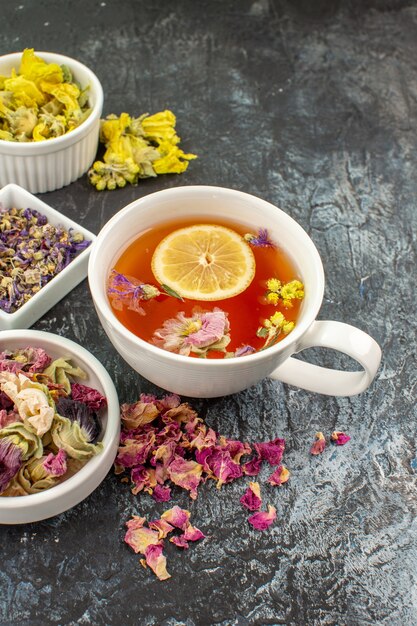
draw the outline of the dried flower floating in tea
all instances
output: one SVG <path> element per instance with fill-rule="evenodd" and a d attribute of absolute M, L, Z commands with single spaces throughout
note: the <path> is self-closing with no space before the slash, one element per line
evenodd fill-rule
<path fill-rule="evenodd" d="M 304 285 L 294 278 L 296 271 L 287 255 L 270 241 L 267 229 L 260 229 L 258 236 L 247 234 L 244 225 L 212 222 L 195 223 L 185 220 L 164 223 L 140 233 L 118 260 L 108 276 L 107 294 L 116 316 L 135 335 L 162 349 L 189 357 L 200 358 L 227 358 L 247 356 L 276 344 L 294 329 L 304 294 Z M 179 306 L 178 299 L 185 304 Z"/>
<path fill-rule="evenodd" d="M 251 245 L 255 247 L 265 247 L 276 248 L 275 244 L 270 240 L 267 229 L 262 229 L 262 228 L 258 230 L 258 235 L 253 235 L 255 234 L 248 233 L 244 235 L 244 239 Z"/>
<path fill-rule="evenodd" d="M 0 309 L 7 313 L 14 313 L 55 276 L 65 268 L 77 255 L 92 243 L 80 233 L 65 230 L 62 226 L 54 226 L 48 222 L 46 217 L 34 209 L 0 208 Z"/>
<path fill-rule="evenodd" d="M 20 496 L 39 492 L 48 489 L 77 472 L 88 459 L 102 451 L 102 443 L 97 443 L 101 426 L 96 412 L 106 405 L 106 398 L 96 390 L 75 382 L 73 378 L 86 376 L 83 370 L 72 365 L 68 359 L 60 358 L 53 361 L 45 351 L 39 348 L 28 347 L 14 351 L 3 351 L 0 355 L 0 473 L 0 496 Z M 76 390 L 75 399 L 72 394 L 74 385 Z"/>

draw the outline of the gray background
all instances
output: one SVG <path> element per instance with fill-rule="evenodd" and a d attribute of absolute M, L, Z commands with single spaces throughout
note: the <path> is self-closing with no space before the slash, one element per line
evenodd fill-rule
<path fill-rule="evenodd" d="M 383 361 L 375 383 L 367 392 L 352 398 L 322 397 L 269 381 L 229 398 L 192 402 L 209 424 L 227 436 L 253 441 L 285 436 L 289 444 L 285 459 L 293 475 L 285 489 L 264 488 L 265 500 L 277 505 L 278 519 L 268 532 L 257 533 L 249 528 L 239 500 L 247 482 L 237 481 L 218 492 L 213 484 L 203 486 L 195 503 L 178 490 L 173 502 L 190 508 L 194 521 L 209 537 L 181 554 L 173 545 L 167 551 L 171 580 L 161 583 L 139 566 L 138 558 L 123 542 L 124 524 L 131 514 L 159 515 L 165 507 L 146 496 L 135 497 L 112 473 L 81 505 L 53 519 L 32 525 L 1 527 L 0 623 L 36 626 L 48 624 L 181 625 L 368 625 L 410 626 L 417 623 L 416 579 L 415 318 L 416 225 L 417 97 L 417 2 L 396 0 L 366 1 L 214 0 L 99 1 L 1 0 L 0 54 L 31 47 L 72 55 L 96 71 L 105 92 L 104 113 L 153 113 L 168 107 L 176 113 L 183 147 L 200 155 L 184 175 L 159 177 L 118 191 L 97 193 L 84 178 L 61 190 L 41 195 L 42 199 L 96 233 L 114 213 L 137 197 L 178 185 L 214 184 L 248 191 L 283 208 L 308 231 L 322 255 L 327 282 L 320 318 L 349 322 L 372 334 L 382 344 Z M 85 281 L 36 324 L 35 328 L 62 334 L 86 346 L 102 361 L 115 381 L 121 402 L 136 401 L 140 392 L 161 392 L 132 372 L 113 349 L 99 325 Z M 335 448 L 318 458 L 309 457 L 308 448 L 316 429 L 328 433 L 335 429 L 346 430 L 353 438 L 346 448 Z M 329 352 L 309 351 L 308 358 L 327 365 L 352 365 Z"/>

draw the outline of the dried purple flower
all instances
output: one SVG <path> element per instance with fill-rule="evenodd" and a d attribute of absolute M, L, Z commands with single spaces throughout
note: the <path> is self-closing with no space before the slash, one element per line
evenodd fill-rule
<path fill-rule="evenodd" d="M 56 405 L 56 409 L 58 414 L 69 419 L 73 422 L 77 421 L 79 423 L 84 434 L 87 442 L 92 443 L 96 442 L 100 433 L 100 424 L 97 415 L 89 409 L 87 405 L 81 402 L 75 401 L 69 398 L 60 397 Z"/>
<path fill-rule="evenodd" d="M 145 311 L 139 302 L 146 301 L 159 296 L 161 293 L 158 288 L 152 285 L 143 283 L 137 278 L 130 276 L 126 276 L 113 269 L 110 273 L 108 281 L 107 291 L 112 305 L 116 310 L 122 310 L 123 306 L 127 306 L 127 308 L 140 314 L 145 316 Z"/>
<path fill-rule="evenodd" d="M 6 489 L 9 483 L 19 470 L 22 464 L 22 451 L 20 447 L 14 444 L 9 438 L 5 437 L 5 438 L 0 439 L 0 494 Z"/>
<path fill-rule="evenodd" d="M 71 229 L 67 231 L 61 226 L 53 226 L 47 222 L 47 218 L 35 210 L 14 208 L 8 209 L 0 208 L 0 308 L 7 313 L 15 312 L 43 287 L 48 282 L 70 263 L 80 252 L 90 245 L 91 241 L 85 240 L 82 234 L 75 232 Z"/>
<path fill-rule="evenodd" d="M 244 235 L 244 239 L 251 245 L 255 247 L 263 247 L 276 248 L 275 244 L 270 240 L 267 229 L 260 228 L 258 232 L 258 235 L 256 236 L 250 233 Z"/>
<path fill-rule="evenodd" d="M 249 345 L 246 345 L 242 346 L 236 350 L 233 356 L 238 357 L 246 356 L 252 354 L 256 352 L 256 349 Z"/>

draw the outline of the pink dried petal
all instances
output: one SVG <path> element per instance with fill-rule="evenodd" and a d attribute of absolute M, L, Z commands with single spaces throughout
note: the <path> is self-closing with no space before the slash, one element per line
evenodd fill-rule
<path fill-rule="evenodd" d="M 168 534 L 174 530 L 174 526 L 170 524 L 164 519 L 160 519 L 149 522 L 149 527 L 154 530 L 158 532 L 159 539 L 165 539 Z"/>
<path fill-rule="evenodd" d="M 21 422 L 23 420 L 22 419 L 18 412 L 13 409 L 11 410 L 1 409 L 0 412 L 0 429 L 1 429 L 5 427 L 10 424 L 17 422 Z"/>
<path fill-rule="evenodd" d="M 262 504 L 262 500 L 260 492 L 260 486 L 258 482 L 250 482 L 249 486 L 244 495 L 240 499 L 241 504 L 250 510 L 253 511 L 259 510 Z"/>
<path fill-rule="evenodd" d="M 289 470 L 284 466 L 280 465 L 271 475 L 268 479 L 268 481 L 270 484 L 278 486 L 288 481 L 290 474 Z"/>
<path fill-rule="evenodd" d="M 106 397 L 97 390 L 82 384 L 78 383 L 73 383 L 71 386 L 71 396 L 74 401 L 78 401 L 82 402 L 88 406 L 92 411 L 96 412 L 107 405 L 107 401 Z"/>
<path fill-rule="evenodd" d="M 158 484 L 155 487 L 152 494 L 153 499 L 157 502 L 166 502 L 170 500 L 171 498 L 171 489 Z"/>
<path fill-rule="evenodd" d="M 144 554 L 147 547 L 151 545 L 156 545 L 160 543 L 159 533 L 149 528 L 139 525 L 139 521 L 137 527 L 134 525 L 129 526 L 124 538 L 125 542 L 133 549 L 135 553 L 140 553 Z"/>
<path fill-rule="evenodd" d="M 196 450 L 195 454 L 195 458 L 197 462 L 203 466 L 203 470 L 208 474 L 212 473 L 210 468 L 208 464 L 207 465 L 207 460 L 211 455 L 213 452 L 213 448 L 208 447 L 201 450 Z"/>
<path fill-rule="evenodd" d="M 127 429 L 134 429 L 154 421 L 159 414 L 159 411 L 153 403 L 139 402 L 141 401 L 131 404 L 121 404 L 121 416 L 122 422 Z"/>
<path fill-rule="evenodd" d="M 200 451 L 203 449 L 212 447 L 216 444 L 217 436 L 216 432 L 210 428 L 208 429 L 204 426 L 200 426 L 198 432 L 194 433 L 194 437 L 189 441 L 189 447 L 194 448 Z"/>
<path fill-rule="evenodd" d="M 154 452 L 153 456 L 151 460 L 152 465 L 156 465 L 157 460 L 162 462 L 161 463 L 165 468 L 174 460 L 177 443 L 176 441 L 168 441 L 167 443 L 159 445 Z"/>
<path fill-rule="evenodd" d="M 183 403 L 178 406 L 174 407 L 163 413 L 162 417 L 163 423 L 169 423 L 173 421 L 180 423 L 185 423 L 189 422 L 198 417 L 196 411 L 193 410 L 188 403 Z"/>
<path fill-rule="evenodd" d="M 237 478 L 240 478 L 243 474 L 242 469 L 239 464 L 235 463 L 231 458 L 230 453 L 224 450 L 216 449 L 206 458 L 206 463 L 213 474 L 218 480 L 216 485 L 219 490 L 224 483 L 228 483 Z"/>
<path fill-rule="evenodd" d="M 43 462 L 43 466 L 46 472 L 51 476 L 55 476 L 57 477 L 65 475 L 67 471 L 67 452 L 63 449 L 59 449 L 56 455 L 52 453 L 46 456 L 45 460 Z"/>
<path fill-rule="evenodd" d="M 352 438 L 343 432 L 339 431 L 334 431 L 331 436 L 331 441 L 336 445 L 340 446 L 344 445 Z"/>
<path fill-rule="evenodd" d="M 206 537 L 203 532 L 196 527 L 195 527 L 190 524 L 186 527 L 186 528 L 183 534 L 183 537 L 188 541 L 197 541 Z"/>
<path fill-rule="evenodd" d="M 221 340 L 228 331 L 228 322 L 226 314 L 220 310 L 205 313 L 201 315 L 202 327 L 197 331 L 187 336 L 184 340 L 184 344 L 190 344 L 199 348 L 207 347 Z"/>
<path fill-rule="evenodd" d="M 156 480 L 155 471 L 143 465 L 141 465 L 132 469 L 131 474 L 131 480 L 134 486 L 132 489 L 132 493 L 135 495 L 143 490 L 151 494 L 157 483 Z"/>
<path fill-rule="evenodd" d="M 275 506 L 268 505 L 268 512 L 259 512 L 255 513 L 248 518 L 248 522 L 252 525 L 254 529 L 259 530 L 264 530 L 268 528 L 273 522 L 277 518 Z"/>
<path fill-rule="evenodd" d="M 150 545 L 146 548 L 145 553 L 146 564 L 151 568 L 159 580 L 165 580 L 171 577 L 166 568 L 166 558 L 162 551 L 163 549 L 163 545 L 157 544 L 159 545 Z"/>
<path fill-rule="evenodd" d="M 314 441 L 310 449 L 310 453 L 313 455 L 317 455 L 321 454 L 324 450 L 326 445 L 326 440 L 322 432 L 317 432 L 315 436 L 316 440 L 317 441 Z"/>
<path fill-rule="evenodd" d="M 255 443 L 254 447 L 261 459 L 267 461 L 271 465 L 277 465 L 281 462 L 285 447 L 285 439 L 277 438 L 271 441 L 259 443 Z"/>
<path fill-rule="evenodd" d="M 197 488 L 200 483 L 203 467 L 197 462 L 190 460 L 186 460 L 180 457 L 176 457 L 168 466 L 168 473 L 169 477 L 173 483 L 189 491 L 192 499 L 196 499 L 197 495 Z"/>
<path fill-rule="evenodd" d="M 132 529 L 137 529 L 143 527 L 146 521 L 146 519 L 147 518 L 134 515 L 131 519 L 126 522 L 126 524 L 127 528 Z"/>
<path fill-rule="evenodd" d="M 259 474 L 262 464 L 262 459 L 259 457 L 254 457 L 254 458 L 245 463 L 241 466 L 244 474 L 250 476 L 256 476 Z"/>
<path fill-rule="evenodd" d="M 116 463 L 126 468 L 130 468 L 145 463 L 155 443 L 155 435 L 151 432 L 140 438 L 125 440 L 119 448 Z"/>
<path fill-rule="evenodd" d="M 189 544 L 187 540 L 185 539 L 184 534 L 183 534 L 179 536 L 175 536 L 171 537 L 169 541 L 174 544 L 178 547 L 180 548 L 187 549 L 189 548 Z"/>
<path fill-rule="evenodd" d="M 175 505 L 175 506 L 169 509 L 162 514 L 161 519 L 163 519 L 173 526 L 184 531 L 189 524 L 190 512 Z"/>
<path fill-rule="evenodd" d="M 219 439 L 219 446 L 223 449 L 227 450 L 230 454 L 233 461 L 240 463 L 241 457 L 244 455 L 249 455 L 252 451 L 251 447 L 248 443 L 244 443 L 238 440 L 232 440 L 221 436 Z"/>
<path fill-rule="evenodd" d="M 156 400 L 156 405 L 161 412 L 167 411 L 167 410 L 178 407 L 181 401 L 180 397 L 176 394 L 169 394 L 165 396 L 160 400 Z"/>
<path fill-rule="evenodd" d="M 158 447 L 171 441 L 177 442 L 181 440 L 182 434 L 180 423 L 172 422 L 171 423 L 164 425 L 161 429 L 156 431 L 156 446 Z"/>
<path fill-rule="evenodd" d="M 52 359 L 42 348 L 31 348 L 31 357 L 33 361 L 32 365 L 28 368 L 30 372 L 43 372 L 48 366 L 51 363 Z"/>

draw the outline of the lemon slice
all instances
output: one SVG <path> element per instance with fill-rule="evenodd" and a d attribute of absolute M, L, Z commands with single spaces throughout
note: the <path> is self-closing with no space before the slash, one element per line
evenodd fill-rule
<path fill-rule="evenodd" d="M 210 224 L 198 224 L 176 230 L 164 238 L 157 247 L 152 258 L 152 271 L 158 282 L 171 288 L 184 298 L 197 300 L 210 301 L 226 299 L 242 293 L 251 283 L 255 274 L 255 259 L 252 251 L 244 239 L 236 232 L 223 226 Z"/>

